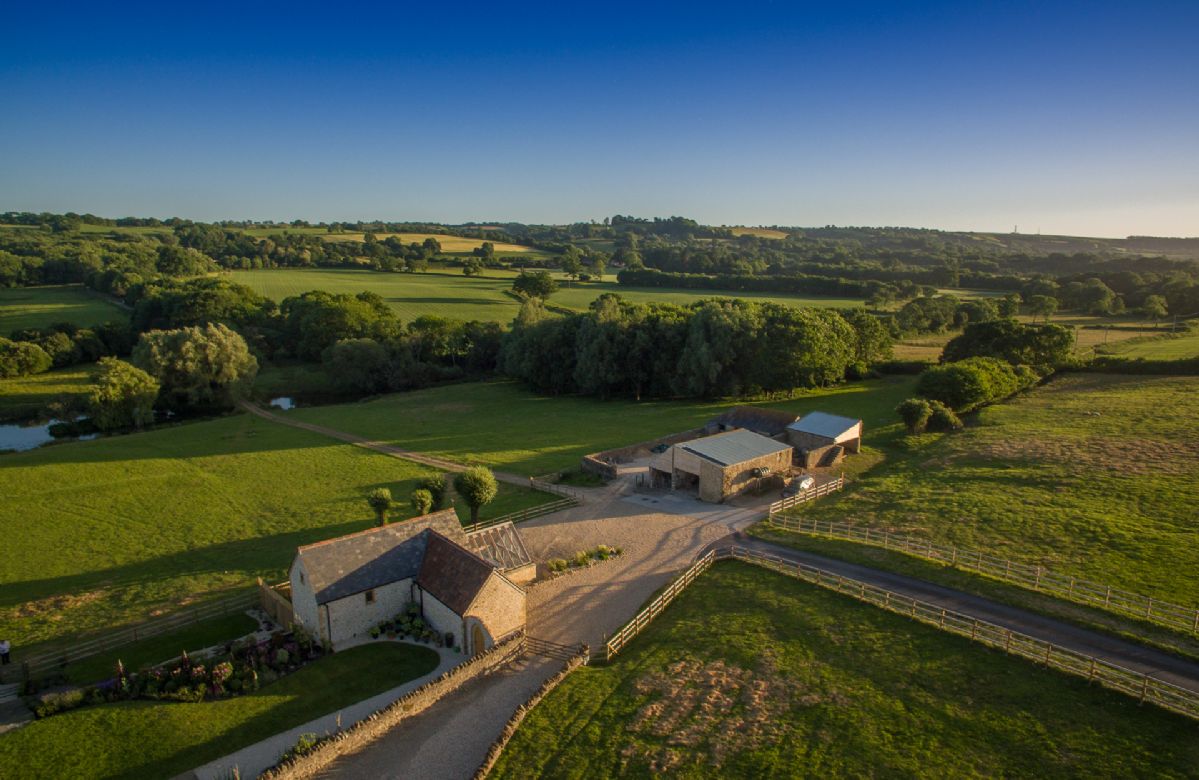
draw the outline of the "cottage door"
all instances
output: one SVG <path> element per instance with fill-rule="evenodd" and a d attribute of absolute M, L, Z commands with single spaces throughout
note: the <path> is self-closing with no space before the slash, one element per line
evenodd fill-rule
<path fill-rule="evenodd" d="M 472 655 L 476 655 L 482 652 L 486 649 L 486 644 L 483 632 L 479 624 L 475 623 L 472 627 L 471 644 L 471 649 Z"/>

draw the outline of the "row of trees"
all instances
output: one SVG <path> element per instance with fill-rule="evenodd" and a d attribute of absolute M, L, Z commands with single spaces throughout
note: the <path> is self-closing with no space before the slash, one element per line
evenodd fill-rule
<path fill-rule="evenodd" d="M 550 317 L 536 298 L 525 302 L 510 334 L 505 338 L 500 357 L 501 370 L 540 391 L 554 394 L 577 393 L 607 397 L 713 397 L 788 390 L 834 383 L 890 356 L 891 338 L 880 322 L 862 310 L 843 312 L 732 300 L 710 300 L 688 307 L 628 304 L 614 294 L 599 297 L 586 314 Z"/>

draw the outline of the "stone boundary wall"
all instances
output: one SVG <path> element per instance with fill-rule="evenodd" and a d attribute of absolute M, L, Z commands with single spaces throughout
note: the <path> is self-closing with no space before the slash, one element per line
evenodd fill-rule
<path fill-rule="evenodd" d="M 505 726 L 500 735 L 489 749 L 482 763 L 474 776 L 474 780 L 484 780 L 491 771 L 509 742 L 516 733 L 528 713 L 534 709 L 541 700 L 551 692 L 577 668 L 587 663 L 590 653 L 589 649 L 585 649 L 566 662 L 564 668 L 548 679 L 531 695 L 529 699 L 516 710 Z"/>
<path fill-rule="evenodd" d="M 523 632 L 502 641 L 486 651 L 452 668 L 439 677 L 409 693 L 347 729 L 327 737 L 311 752 L 281 763 L 258 776 L 266 780 L 295 780 L 314 777 L 340 757 L 360 750 L 406 719 L 419 714 L 447 695 L 469 682 L 508 664 L 525 653 L 525 636 Z"/>
<path fill-rule="evenodd" d="M 606 479 L 615 479 L 619 474 L 618 464 L 635 458 L 643 449 L 647 455 L 653 447 L 662 444 L 671 445 L 695 439 L 705 434 L 707 428 L 701 427 L 618 448 L 589 454 L 583 457 L 580 466 L 581 470 L 598 475 Z"/>

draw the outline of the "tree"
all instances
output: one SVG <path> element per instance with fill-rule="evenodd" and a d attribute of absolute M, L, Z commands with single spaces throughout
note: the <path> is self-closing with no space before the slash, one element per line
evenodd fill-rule
<path fill-rule="evenodd" d="M 602 254 L 595 254 L 592 258 L 592 267 L 595 275 L 598 281 L 602 281 L 607 268 L 607 264 Z"/>
<path fill-rule="evenodd" d="M 425 515 L 431 512 L 434 502 L 433 495 L 429 490 L 422 488 L 417 488 L 412 493 L 410 499 L 411 505 L 414 511 L 419 515 Z"/>
<path fill-rule="evenodd" d="M 463 274 L 466 276 L 477 276 L 482 274 L 484 267 L 482 261 L 475 257 L 470 257 L 465 260 L 463 266 Z"/>
<path fill-rule="evenodd" d="M 8 378 L 25 376 L 44 372 L 52 366 L 52 358 L 42 348 L 35 344 L 22 341 L 14 341 L 0 336 L 0 378 Z"/>
<path fill-rule="evenodd" d="M 1047 371 L 1065 362 L 1069 357 L 1074 345 L 1074 336 L 1070 328 L 1052 324 L 1026 325 L 1011 319 L 973 323 L 968 325 L 963 333 L 948 342 L 942 353 L 942 362 L 950 363 L 972 357 L 993 357 L 1002 359 L 1014 365 L 1029 365 Z"/>
<path fill-rule="evenodd" d="M 376 513 L 378 527 L 387 524 L 387 516 L 393 504 L 392 494 L 388 488 L 377 488 L 370 491 L 367 497 L 367 501 L 372 510 Z"/>
<path fill-rule="evenodd" d="M 520 275 L 514 279 L 512 289 L 527 296 L 544 300 L 558 290 L 558 284 L 547 271 L 538 271 L 531 273 L 522 271 Z"/>
<path fill-rule="evenodd" d="M 1148 319 L 1153 319 L 1156 328 L 1162 318 L 1168 316 L 1168 310 L 1166 298 L 1160 295 L 1149 295 L 1145 299 L 1140 308 L 1140 313 Z"/>
<path fill-rule="evenodd" d="M 581 256 L 580 249 L 570 244 L 564 251 L 560 262 L 562 270 L 567 276 L 573 279 L 578 277 L 582 270 Z"/>
<path fill-rule="evenodd" d="M 930 402 L 922 398 L 910 398 L 903 401 L 896 407 L 896 411 L 903 421 L 910 434 L 916 434 L 924 431 L 933 412 Z"/>
<path fill-rule="evenodd" d="M 930 368 L 922 372 L 917 382 L 916 391 L 922 397 L 941 402 L 952 409 L 962 411 L 970 411 L 986 404 L 1006 398 L 1038 381 L 1036 373 L 1024 366 L 1015 367 L 1000 359 L 989 357 L 973 357 L 964 360 Z"/>
<path fill-rule="evenodd" d="M 854 330 L 856 336 L 855 363 L 861 367 L 867 367 L 872 364 L 891 359 L 893 340 L 889 332 L 879 317 L 873 315 L 863 309 L 851 309 L 840 312 L 842 316 Z"/>
<path fill-rule="evenodd" d="M 418 483 L 418 488 L 423 489 L 429 492 L 432 498 L 432 509 L 439 509 L 444 506 L 447 492 L 447 480 L 445 474 L 434 474 L 422 478 Z"/>
<path fill-rule="evenodd" d="M 1007 318 L 1015 318 L 1019 313 L 1019 308 L 1023 300 L 1019 293 L 1009 293 L 997 302 L 1000 317 Z"/>
<path fill-rule="evenodd" d="M 1059 303 L 1055 297 L 1047 295 L 1032 295 L 1028 301 L 1028 308 L 1033 317 L 1042 316 L 1045 318 L 1045 322 L 1048 323 L 1050 318 L 1058 309 Z"/>
<path fill-rule="evenodd" d="M 124 428 L 141 428 L 153 422 L 153 407 L 159 393 L 160 385 L 151 375 L 133 365 L 111 357 L 100 359 L 96 372 L 92 376 L 93 385 L 88 396 L 89 415 L 93 424 L 100 430 L 108 430 Z"/>
<path fill-rule="evenodd" d="M 250 352 L 245 340 L 236 332 L 221 324 L 210 325 L 144 333 L 133 351 L 132 362 L 160 382 L 167 404 L 176 408 L 189 407 L 204 409 L 232 407 L 248 390 L 257 374 L 258 362 Z"/>
<path fill-rule="evenodd" d="M 494 500 L 498 492 L 498 484 L 493 473 L 484 466 L 474 466 L 460 473 L 454 479 L 454 487 L 457 493 L 462 496 L 469 506 L 471 511 L 471 523 L 477 523 L 479 508 Z"/>
<path fill-rule="evenodd" d="M 325 350 L 322 359 L 327 374 L 340 389 L 355 393 L 374 393 L 386 389 L 388 379 L 389 357 L 387 349 L 376 341 L 367 338 L 341 340 Z"/>
<path fill-rule="evenodd" d="M 494 258 L 495 252 L 494 243 L 485 241 L 480 246 L 473 249 L 472 252 L 473 256 L 479 258 L 484 261 L 490 260 Z"/>

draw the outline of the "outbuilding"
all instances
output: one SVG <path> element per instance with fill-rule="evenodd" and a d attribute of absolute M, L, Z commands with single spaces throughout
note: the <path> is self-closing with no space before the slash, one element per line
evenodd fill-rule
<path fill-rule="evenodd" d="M 795 448 L 797 462 L 805 468 L 836 465 L 847 453 L 860 453 L 863 424 L 861 420 L 817 411 L 804 416 L 787 426 L 787 439 Z"/>
<path fill-rule="evenodd" d="M 676 444 L 653 458 L 650 465 L 651 485 L 678 490 L 694 490 L 701 500 L 717 503 L 762 484 L 763 479 L 776 479 L 789 473 L 792 459 L 792 446 L 744 429 L 737 429 Z"/>
<path fill-rule="evenodd" d="M 505 573 L 525 575 L 534 567 L 514 528 L 508 533 L 492 533 L 489 538 L 473 539 L 464 532 L 455 511 L 448 510 L 300 547 L 293 562 L 290 575 L 292 605 L 296 622 L 335 648 L 369 633 L 371 628 L 398 616 L 409 603 L 419 604 L 423 621 L 471 655 L 524 628 L 526 616 L 526 592 Z M 488 549 L 501 551 L 503 560 L 487 559 Z"/>

